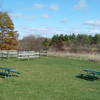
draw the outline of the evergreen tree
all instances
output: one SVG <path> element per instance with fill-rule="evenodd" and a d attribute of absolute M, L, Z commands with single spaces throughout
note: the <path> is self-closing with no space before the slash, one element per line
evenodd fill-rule
<path fill-rule="evenodd" d="M 59 41 L 64 41 L 64 35 L 62 34 L 60 35 L 59 36 Z"/>
<path fill-rule="evenodd" d="M 96 44 L 100 44 L 100 34 L 95 34 L 95 36 L 93 38 L 93 43 Z"/>
<path fill-rule="evenodd" d="M 64 41 L 68 41 L 69 40 L 69 36 L 66 34 L 64 37 Z"/>

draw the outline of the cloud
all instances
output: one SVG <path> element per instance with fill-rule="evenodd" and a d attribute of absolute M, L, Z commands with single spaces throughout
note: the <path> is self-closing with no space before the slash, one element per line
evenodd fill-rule
<path fill-rule="evenodd" d="M 24 26 L 26 27 L 22 27 L 20 28 L 21 32 L 21 33 L 25 33 L 27 36 L 28 34 L 28 33 L 41 36 L 47 37 L 51 37 L 55 34 L 59 34 L 64 33 L 64 30 L 60 28 L 63 28 L 61 27 L 48 26 L 36 27 Z M 24 36 L 25 36 L 26 35 L 24 35 Z"/>
<path fill-rule="evenodd" d="M 12 19 L 17 19 L 15 18 L 19 19 L 18 18 L 24 19 L 31 20 L 35 19 L 35 16 L 28 16 L 21 13 L 9 13 L 9 14 Z"/>
<path fill-rule="evenodd" d="M 13 18 L 22 18 L 23 16 L 23 14 L 19 13 L 9 13 L 10 17 Z"/>
<path fill-rule="evenodd" d="M 59 5 L 55 4 L 51 4 L 53 5 L 50 5 L 50 9 L 54 11 L 58 11 L 59 9 Z"/>
<path fill-rule="evenodd" d="M 69 31 L 70 33 L 81 34 L 93 34 L 100 33 L 100 29 L 97 27 L 72 27 L 74 28 L 70 28 Z"/>
<path fill-rule="evenodd" d="M 84 23 L 85 25 L 96 26 L 100 26 L 100 20 L 90 20 L 92 21 L 87 21 Z"/>
<path fill-rule="evenodd" d="M 47 14 L 43 14 L 42 17 L 46 19 L 50 18 L 49 17 L 49 15 Z"/>
<path fill-rule="evenodd" d="M 47 31 L 49 30 L 46 28 L 31 28 L 32 31 L 44 31 L 42 32 Z"/>
<path fill-rule="evenodd" d="M 29 26 L 20 27 L 20 32 L 22 37 L 24 37 L 26 34 L 26 36 L 30 34 L 37 35 L 35 36 L 39 35 L 37 36 L 51 37 L 55 34 L 73 34 L 71 33 L 79 34 L 77 33 L 84 34 L 91 34 L 100 33 L 100 29 L 95 27 L 96 28 L 92 27 L 91 28 L 87 27 L 73 27 L 68 29 L 68 28 L 63 27 L 59 26 L 61 27 L 49 26 L 46 25 L 46 26 L 35 27 Z"/>
<path fill-rule="evenodd" d="M 88 8 L 88 4 L 87 4 L 86 0 L 79 0 L 79 2 L 73 7 L 78 10 L 80 9 L 87 8 Z"/>
<path fill-rule="evenodd" d="M 45 7 L 44 6 L 43 4 L 35 3 L 37 4 L 33 4 L 33 8 L 37 9 L 41 9 Z"/>
<path fill-rule="evenodd" d="M 48 31 L 48 28 L 44 27 L 23 27 L 22 29 L 26 31 L 33 32 L 38 31 L 36 32 L 41 32 Z"/>
<path fill-rule="evenodd" d="M 59 22 L 63 23 L 67 23 L 68 22 L 68 18 L 64 18 Z"/>
<path fill-rule="evenodd" d="M 34 10 L 35 9 L 39 9 L 46 8 L 54 11 L 58 11 L 59 9 L 59 5 L 57 4 L 45 5 L 38 3 L 34 4 L 33 5 Z"/>
<path fill-rule="evenodd" d="M 90 32 L 88 33 L 100 33 L 100 29 L 92 29 L 88 31 Z"/>

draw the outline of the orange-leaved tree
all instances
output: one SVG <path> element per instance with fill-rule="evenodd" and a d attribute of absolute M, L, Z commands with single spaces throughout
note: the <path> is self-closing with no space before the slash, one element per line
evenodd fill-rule
<path fill-rule="evenodd" d="M 9 13 L 4 12 L 0 12 L 0 49 L 3 50 L 16 50 L 17 48 L 18 43 L 17 40 L 18 36 L 17 31 L 14 31 L 14 25 L 9 15 L 7 14 Z"/>

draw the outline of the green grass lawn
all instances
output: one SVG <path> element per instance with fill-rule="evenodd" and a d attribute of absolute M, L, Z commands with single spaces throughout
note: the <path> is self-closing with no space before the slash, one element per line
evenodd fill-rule
<path fill-rule="evenodd" d="M 44 58 L 39 58 L 28 60 L 30 61 L 24 60 L 11 59 L 5 60 L 0 60 L 0 67 L 5 66 L 3 67 L 7 66 L 13 68 L 14 68 L 21 73 L 20 77 L 15 77 L 5 78 L 0 78 L 0 100 L 100 100 L 100 80 L 92 81 L 85 80 L 74 77 L 79 74 L 81 70 L 86 69 L 93 69 L 100 70 L 100 63 L 90 62 L 86 60 L 81 60 L 77 58 L 75 59 L 76 58 L 57 57 L 42 57 Z"/>

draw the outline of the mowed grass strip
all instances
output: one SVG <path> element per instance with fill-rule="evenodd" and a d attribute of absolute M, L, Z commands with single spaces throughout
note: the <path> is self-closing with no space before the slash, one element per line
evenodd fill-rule
<path fill-rule="evenodd" d="M 100 63 L 91 62 L 86 60 L 81 60 L 77 58 L 57 57 L 42 57 L 44 58 L 39 58 L 28 60 L 30 61 L 26 60 L 8 59 L 0 60 L 0 67 L 4 66 L 5 67 L 9 67 L 14 68 L 21 73 L 20 77 L 13 77 L 2 79 L 4 78 L 0 78 L 0 100 L 43 100 L 99 100 L 100 98 L 100 80 L 93 81 L 89 81 L 81 79 L 74 77 L 77 75 L 84 69 L 93 69 L 100 70 Z"/>

